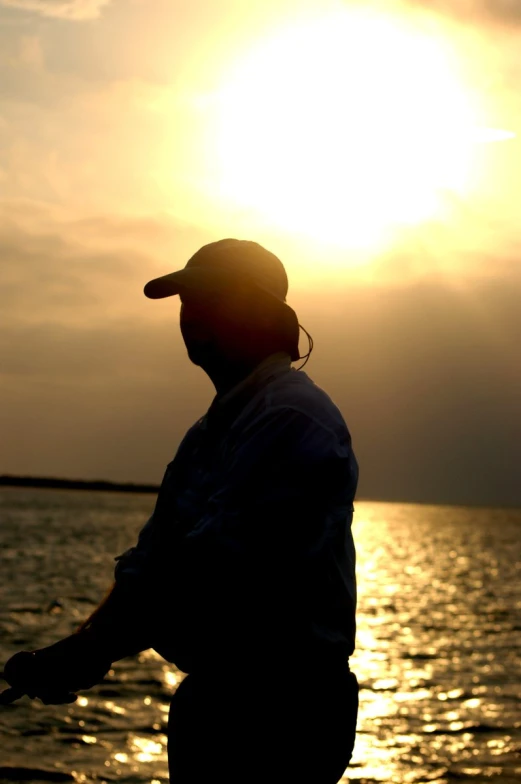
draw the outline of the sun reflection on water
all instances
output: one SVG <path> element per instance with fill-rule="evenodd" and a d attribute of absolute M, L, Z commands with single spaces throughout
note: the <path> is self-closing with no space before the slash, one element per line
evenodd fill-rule
<path fill-rule="evenodd" d="M 163 667 L 163 680 L 166 686 L 171 687 L 177 687 L 181 679 L 180 674 L 168 667 Z"/>
<path fill-rule="evenodd" d="M 133 736 L 130 742 L 130 746 L 133 752 L 133 755 L 136 761 L 141 762 L 150 762 L 163 753 L 163 746 L 166 745 L 166 737 L 163 736 L 163 743 L 139 736 Z"/>
<path fill-rule="evenodd" d="M 105 701 L 103 704 L 108 711 L 119 715 L 123 715 L 127 712 L 125 708 L 117 705 L 112 701 Z"/>
<path fill-rule="evenodd" d="M 353 526 L 357 547 L 358 609 L 357 645 L 350 663 L 360 683 L 360 704 L 357 736 L 353 759 L 345 778 L 391 782 L 446 781 L 449 777 L 480 776 L 480 783 L 487 775 L 502 773 L 509 782 L 515 780 L 511 736 L 519 737 L 519 680 L 512 623 L 515 602 L 520 601 L 514 591 L 505 591 L 505 575 L 515 582 L 512 566 L 515 562 L 506 550 L 501 564 L 496 553 L 490 553 L 488 512 L 447 507 L 359 503 Z M 519 550 L 519 515 L 509 537 Z M 501 759 L 505 768 L 493 767 Z"/>
<path fill-rule="evenodd" d="M 360 710 L 353 759 L 344 779 L 385 784 L 446 784 L 450 781 L 473 778 L 475 784 L 484 784 L 487 776 L 508 784 L 521 779 L 519 756 L 521 745 L 519 642 L 520 515 L 489 510 L 372 503 L 358 503 L 353 526 L 357 548 L 358 601 L 356 650 L 349 663 L 360 684 Z M 59 767 L 68 770 L 78 784 L 93 780 L 160 782 L 168 780 L 166 725 L 172 694 L 185 676 L 151 650 L 117 663 L 109 682 L 80 697 L 63 712 L 63 725 L 58 725 L 53 707 L 41 706 L 33 712 L 33 726 L 19 725 L 37 733 L 9 737 L 19 744 L 17 763 L 43 767 L 46 753 L 59 751 Z M 49 734 L 57 741 L 52 749 Z"/>

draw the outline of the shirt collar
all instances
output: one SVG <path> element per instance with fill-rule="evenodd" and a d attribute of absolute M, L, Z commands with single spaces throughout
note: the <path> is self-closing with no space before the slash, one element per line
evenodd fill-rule
<path fill-rule="evenodd" d="M 285 352 L 277 352 L 270 355 L 257 365 L 251 373 L 223 395 L 215 397 L 207 413 L 207 417 L 221 419 L 227 412 L 238 411 L 254 393 L 257 389 L 263 386 L 268 380 L 291 370 L 291 356 Z"/>

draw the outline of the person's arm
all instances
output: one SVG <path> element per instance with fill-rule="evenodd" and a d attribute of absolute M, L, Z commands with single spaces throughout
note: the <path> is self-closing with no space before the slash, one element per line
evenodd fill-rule
<path fill-rule="evenodd" d="M 112 662 L 118 661 L 126 657 L 134 655 L 151 647 L 149 633 L 146 622 L 146 608 L 137 596 L 133 602 L 128 592 L 123 592 L 115 581 L 105 597 L 91 615 L 74 632 L 93 646 L 98 648 L 101 653 Z"/>
<path fill-rule="evenodd" d="M 103 680 L 113 662 L 151 647 L 145 623 L 136 623 L 135 615 L 139 610 L 139 606 L 130 607 L 128 594 L 123 594 L 115 583 L 99 606 L 72 634 L 45 648 L 17 653 L 6 662 L 3 676 L 12 688 L 1 697 L 1 702 L 10 702 L 26 694 L 33 698 L 37 697 L 47 704 L 57 704 L 75 701 L 77 691 L 88 689 Z"/>
<path fill-rule="evenodd" d="M 150 599 L 146 589 L 149 582 L 149 573 L 153 568 L 153 560 L 160 528 L 155 516 L 161 495 L 172 491 L 172 461 L 164 476 L 155 511 L 140 532 L 137 544 L 116 558 L 115 581 L 94 612 L 70 635 L 47 647 L 33 651 L 22 651 L 9 658 L 4 667 L 4 678 L 11 687 L 0 698 L 0 702 L 8 703 L 26 694 L 33 698 L 38 697 L 45 703 L 73 702 L 76 698 L 74 692 L 89 688 L 102 680 L 113 662 L 151 647 L 148 603 Z"/>
<path fill-rule="evenodd" d="M 114 582 L 105 597 L 94 611 L 75 631 L 91 645 L 95 646 L 114 662 L 152 647 L 154 632 L 154 615 L 152 606 L 155 600 L 154 591 L 156 573 L 164 564 L 163 558 L 173 558 L 176 545 L 172 530 L 176 526 L 171 511 L 178 488 L 179 471 L 186 470 L 187 458 L 197 437 L 202 419 L 198 420 L 188 431 L 182 441 L 173 460 L 167 465 L 161 484 L 154 511 L 139 533 L 136 545 L 115 557 Z"/>

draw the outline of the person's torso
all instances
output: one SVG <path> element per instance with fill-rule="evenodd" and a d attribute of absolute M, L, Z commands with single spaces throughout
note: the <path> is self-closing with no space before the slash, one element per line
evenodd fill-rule
<path fill-rule="evenodd" d="M 327 511 L 324 527 L 334 531 L 322 553 L 302 575 L 302 585 L 291 586 L 291 590 L 306 603 L 303 614 L 307 628 L 299 644 L 316 646 L 317 651 L 337 650 L 346 658 L 352 654 L 355 644 L 356 625 L 355 618 L 356 605 L 355 548 L 351 529 L 358 476 L 358 466 L 351 444 L 351 437 L 341 413 L 326 393 L 305 374 L 289 367 L 283 370 L 279 366 L 249 386 L 223 406 L 215 405 L 188 431 L 174 459 L 167 468 L 155 510 L 163 525 L 170 527 L 174 545 L 182 555 L 182 541 L 207 513 L 208 500 L 226 483 L 236 452 L 241 446 L 245 434 L 273 409 L 297 410 L 312 418 L 327 430 L 333 440 L 343 444 L 349 455 L 350 471 Z M 247 509 L 243 525 L 248 526 Z M 280 635 L 280 624 L 273 630 Z"/>

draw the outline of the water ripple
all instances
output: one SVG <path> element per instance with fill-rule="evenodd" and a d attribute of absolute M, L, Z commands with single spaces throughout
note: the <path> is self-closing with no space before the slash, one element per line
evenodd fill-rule
<path fill-rule="evenodd" d="M 360 713 L 354 756 L 345 778 L 363 784 L 378 782 L 449 784 L 458 778 L 480 784 L 493 780 L 505 784 L 521 781 L 521 679 L 520 632 L 521 510 L 507 510 L 359 502 L 355 507 L 353 529 L 357 550 L 358 604 L 357 648 L 350 664 L 360 682 Z M 3 488 L 0 492 L 3 522 L 0 532 L 0 569 L 10 596 L 0 607 L 1 655 L 3 661 L 17 649 L 42 647 L 67 634 L 92 610 L 112 579 L 113 556 L 129 546 L 151 511 L 154 498 L 139 495 Z M 163 782 L 167 780 L 166 727 L 170 697 L 184 676 L 153 651 L 118 662 L 100 685 L 81 695 L 76 704 L 50 707 L 25 699 L 0 713 L 0 730 L 3 735 L 0 777 L 9 781 L 74 781 Z"/>

